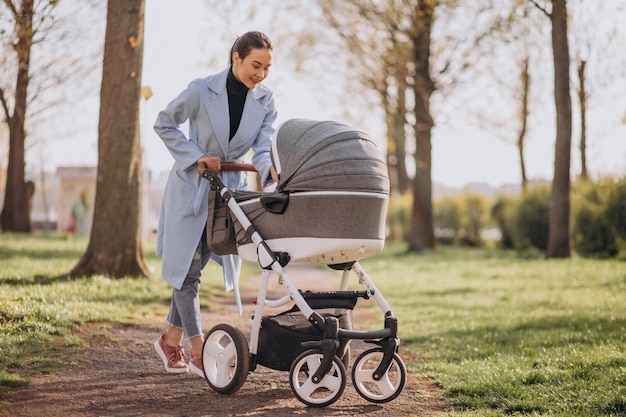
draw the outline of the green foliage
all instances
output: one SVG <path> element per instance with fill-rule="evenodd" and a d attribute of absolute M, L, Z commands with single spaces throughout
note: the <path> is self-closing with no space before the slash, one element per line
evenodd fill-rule
<path fill-rule="evenodd" d="M 612 257 L 618 254 L 619 250 L 614 230 L 607 215 L 607 202 L 609 197 L 615 189 L 615 181 L 607 178 L 593 183 L 584 180 L 574 185 L 572 199 L 573 223 L 573 247 L 576 252 L 585 256 Z"/>
<path fill-rule="evenodd" d="M 462 196 L 463 217 L 460 240 L 465 246 L 482 246 L 481 232 L 486 227 L 489 207 L 489 202 L 486 197 L 478 194 L 469 193 Z"/>
<path fill-rule="evenodd" d="M 513 233 L 511 229 L 511 212 L 515 205 L 515 200 L 509 196 L 499 196 L 491 208 L 491 217 L 500 231 L 501 237 L 498 246 L 504 249 L 514 249 Z"/>
<path fill-rule="evenodd" d="M 399 318 L 401 344 L 400 355 L 408 351 L 418 356 L 419 361 L 407 364 L 410 371 L 429 376 L 443 389 L 443 397 L 454 410 L 446 412 L 446 416 L 496 416 L 519 415 L 572 416 L 616 416 L 625 414 L 626 382 L 626 300 L 626 278 L 623 260 L 574 258 L 568 259 L 523 258 L 515 251 L 445 247 L 419 254 L 405 252 L 402 246 L 388 245 L 380 255 L 363 261 L 364 267 Z"/>
<path fill-rule="evenodd" d="M 445 244 L 452 244 L 458 235 L 461 228 L 462 218 L 460 203 L 457 198 L 450 196 L 443 196 L 435 201 L 433 205 L 434 211 L 434 216 L 435 228 L 437 232 L 437 236 L 440 243 Z"/>
<path fill-rule="evenodd" d="M 607 199 L 606 212 L 607 220 L 616 233 L 621 239 L 626 241 L 626 178 L 624 178 L 613 187 Z"/>
<path fill-rule="evenodd" d="M 619 252 L 614 234 L 602 208 L 588 203 L 578 207 L 574 215 L 573 242 L 574 249 L 581 255 L 591 255 L 603 257 L 613 257 Z"/>
<path fill-rule="evenodd" d="M 550 191 L 548 187 L 540 186 L 532 189 L 522 195 L 512 214 L 511 222 L 511 228 L 513 235 L 513 240 L 515 248 L 519 250 L 534 248 L 544 251 L 547 247 L 548 238 L 549 218 Z"/>
<path fill-rule="evenodd" d="M 453 243 L 464 246 L 481 246 L 483 243 L 481 235 L 488 221 L 487 215 L 489 208 L 489 202 L 487 198 L 481 195 L 473 193 L 466 193 L 455 196 L 444 196 L 438 199 L 434 203 L 434 214 L 435 226 L 440 243 L 447 244 Z"/>
<path fill-rule="evenodd" d="M 410 232 L 411 214 L 413 200 L 411 193 L 401 194 L 403 195 L 392 193 L 390 197 L 387 215 L 387 224 L 388 234 L 387 239 L 391 241 L 407 241 Z"/>

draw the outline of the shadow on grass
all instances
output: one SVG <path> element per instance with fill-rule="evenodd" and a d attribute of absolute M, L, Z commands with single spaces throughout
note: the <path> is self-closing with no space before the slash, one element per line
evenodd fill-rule
<path fill-rule="evenodd" d="M 10 277 L 8 278 L 0 278 L 0 284 L 12 286 L 31 285 L 53 285 L 59 283 L 75 281 L 78 279 L 69 278 L 67 274 L 53 276 L 51 275 L 37 275 L 27 278 Z"/>
<path fill-rule="evenodd" d="M 516 324 L 509 327 L 487 326 L 478 326 L 474 328 L 465 330 L 455 330 L 424 336 L 402 338 L 404 344 L 427 344 L 434 340 L 444 340 L 451 341 L 448 348 L 455 352 L 449 360 L 480 360 L 509 351 L 519 353 L 519 347 L 523 345 L 525 349 L 539 349 L 562 348 L 574 345 L 596 345 L 599 340 L 622 340 L 626 338 L 622 330 L 626 327 L 626 318 L 610 318 L 586 316 L 580 317 L 542 317 Z M 626 366 L 626 359 L 620 359 L 615 366 Z M 472 349 L 480 344 L 481 349 Z M 482 341 L 477 344 L 471 341 L 478 340 Z M 454 348 L 455 343 L 459 344 Z"/>

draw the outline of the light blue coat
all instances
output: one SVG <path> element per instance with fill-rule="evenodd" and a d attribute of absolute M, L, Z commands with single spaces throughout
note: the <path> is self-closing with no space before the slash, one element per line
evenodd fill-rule
<path fill-rule="evenodd" d="M 209 181 L 199 176 L 196 169 L 196 162 L 203 155 L 217 156 L 223 161 L 240 161 L 251 148 L 255 152 L 251 161 L 264 180 L 264 187 L 272 181 L 269 172 L 271 165 L 271 140 L 277 115 L 271 90 L 263 85 L 259 85 L 253 90 L 248 91 L 239 128 L 233 138 L 229 141 L 230 124 L 226 84 L 228 69 L 220 73 L 192 81 L 185 90 L 160 112 L 153 127 L 175 160 L 165 187 L 160 214 L 157 236 L 157 254 L 163 258 L 162 277 L 175 288 L 180 289 L 190 266 L 194 253 L 206 224 L 208 213 L 208 195 L 210 188 Z M 247 176 L 240 172 L 222 172 L 221 177 L 228 188 L 241 189 L 247 186 Z M 217 260 L 225 269 L 225 275 L 239 272 L 225 267 L 241 264 L 237 257 L 228 256 Z M 188 138 L 179 126 L 189 121 Z"/>

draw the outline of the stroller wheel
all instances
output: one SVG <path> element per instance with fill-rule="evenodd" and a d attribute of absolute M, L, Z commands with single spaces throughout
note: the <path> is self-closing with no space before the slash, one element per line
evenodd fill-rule
<path fill-rule="evenodd" d="M 340 397 L 344 390 L 346 385 L 346 373 L 344 365 L 338 357 L 334 356 L 330 371 L 325 375 L 319 383 L 314 383 L 311 379 L 319 367 L 323 357 L 323 353 L 317 349 L 312 349 L 304 352 L 296 358 L 291 367 L 289 377 L 291 389 L 295 396 L 303 403 L 312 407 L 323 407 L 332 404 Z"/>
<path fill-rule="evenodd" d="M 381 379 L 377 381 L 373 378 L 373 374 L 383 358 L 383 350 L 380 348 L 373 348 L 362 353 L 355 361 L 352 371 L 352 378 L 354 387 L 361 397 L 373 403 L 383 403 L 388 402 L 394 399 L 400 394 L 404 387 L 406 380 L 406 368 L 401 358 L 395 353 L 389 367 Z"/>
<path fill-rule="evenodd" d="M 202 358 L 204 370 L 208 384 L 215 391 L 221 394 L 230 394 L 238 390 L 245 381 L 249 370 L 250 355 L 247 341 L 242 331 L 237 328 L 227 324 L 218 324 L 211 329 L 207 334 L 203 346 L 203 353 Z"/>

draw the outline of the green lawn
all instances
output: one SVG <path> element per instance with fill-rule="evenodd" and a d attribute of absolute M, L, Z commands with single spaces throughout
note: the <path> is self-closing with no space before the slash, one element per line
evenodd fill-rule
<path fill-rule="evenodd" d="M 428 375 L 442 385 L 444 398 L 457 411 L 449 415 L 477 416 L 506 415 L 611 416 L 626 415 L 626 262 L 622 260 L 590 260 L 586 259 L 548 260 L 537 257 L 528 259 L 511 252 L 447 248 L 419 255 L 405 255 L 400 247 L 393 247 L 362 263 L 399 316 L 403 348 L 419 355 L 420 361 L 408 365 L 410 370 Z"/>
<path fill-rule="evenodd" d="M 546 260 L 538 255 L 482 249 L 443 248 L 418 254 L 406 254 L 404 245 L 389 245 L 382 253 L 362 263 L 400 320 L 401 352 L 414 352 L 419 360 L 407 364 L 410 371 L 426 375 L 442 388 L 443 397 L 453 411 L 442 415 L 485 416 L 519 415 L 568 416 L 626 416 L 626 261 L 580 259 Z M 147 279 L 94 277 L 70 281 L 62 276 L 76 264 L 87 244 L 87 240 L 57 236 L 0 234 L 0 401 L 10 387 L 25 384 L 33 373 L 50 372 L 61 367 L 60 354 L 68 349 L 80 349 L 85 345 L 75 332 L 79 325 L 92 321 L 116 321 L 122 323 L 161 323 L 170 299 L 170 288 L 159 276 L 160 262 L 151 246 L 145 251 L 153 276 Z M 211 281 L 203 289 L 202 302 L 210 302 L 212 285 L 219 286 L 219 280 Z M 253 266 L 244 270 L 258 272 Z"/>

